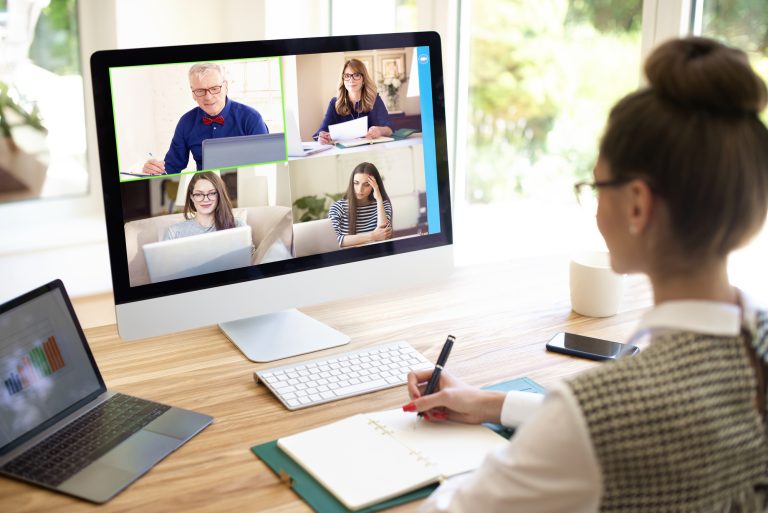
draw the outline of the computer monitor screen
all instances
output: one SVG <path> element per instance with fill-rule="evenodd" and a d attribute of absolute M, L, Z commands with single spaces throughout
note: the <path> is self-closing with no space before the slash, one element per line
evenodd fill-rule
<path fill-rule="evenodd" d="M 440 39 L 434 32 L 278 40 L 102 51 L 91 56 L 91 69 L 105 209 L 118 328 L 123 339 L 141 338 L 216 323 L 251 360 L 267 361 L 346 342 L 349 338 L 296 312 L 293 308 L 445 278 L 452 269 L 452 231 Z M 211 237 L 212 233 L 238 229 L 247 237 Z M 233 249 L 223 248 L 228 239 Z"/>

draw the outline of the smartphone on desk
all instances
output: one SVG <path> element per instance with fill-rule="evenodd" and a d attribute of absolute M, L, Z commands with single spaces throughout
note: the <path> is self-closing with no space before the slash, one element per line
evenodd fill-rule
<path fill-rule="evenodd" d="M 621 356 L 626 356 L 633 355 L 639 352 L 639 348 L 633 345 L 629 345 L 607 340 L 569 333 L 565 333 L 561 332 L 556 334 L 546 345 L 546 349 L 550 351 L 595 360 L 614 360 Z"/>

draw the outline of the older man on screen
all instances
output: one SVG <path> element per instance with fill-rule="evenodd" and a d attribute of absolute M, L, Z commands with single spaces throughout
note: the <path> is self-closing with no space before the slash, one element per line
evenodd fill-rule
<path fill-rule="evenodd" d="M 186 168 L 191 151 L 198 171 L 202 169 L 202 142 L 206 139 L 259 134 L 268 134 L 268 129 L 261 115 L 253 108 L 227 98 L 228 86 L 223 67 L 215 63 L 199 63 L 192 66 L 189 71 L 189 80 L 192 97 L 198 106 L 184 114 L 177 124 L 170 147 L 163 161 L 151 158 L 143 165 L 143 172 L 149 174 L 178 173 Z"/>

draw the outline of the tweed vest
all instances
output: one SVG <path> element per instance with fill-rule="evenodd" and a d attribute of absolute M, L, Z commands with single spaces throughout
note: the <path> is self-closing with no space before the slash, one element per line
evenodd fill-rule
<path fill-rule="evenodd" d="M 756 332 L 747 335 L 748 342 L 741 336 L 723 337 L 686 332 L 668 332 L 654 335 L 651 345 L 636 357 L 622 359 L 579 376 L 569 382 L 585 418 L 604 481 L 600 510 L 604 512 L 685 512 L 742 513 L 764 511 L 768 502 L 768 439 L 765 422 L 756 408 L 758 385 L 746 348 L 748 343 L 762 364 L 768 363 L 768 312 L 758 312 Z"/>

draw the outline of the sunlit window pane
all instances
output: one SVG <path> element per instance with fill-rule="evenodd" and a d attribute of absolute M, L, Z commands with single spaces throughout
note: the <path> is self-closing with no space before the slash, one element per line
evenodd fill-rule
<path fill-rule="evenodd" d="M 0 202 L 81 195 L 88 193 L 88 175 L 85 165 L 85 127 L 83 82 L 80 73 L 79 40 L 75 0 L 0 2 Z"/>
<path fill-rule="evenodd" d="M 457 263 L 469 263 L 528 255 L 567 253 L 585 247 L 593 248 L 603 245 L 593 217 L 577 206 L 573 192 L 573 183 L 591 176 L 599 141 L 610 107 L 620 98 L 638 87 L 640 67 L 641 0 L 602 2 L 583 0 L 472 0 L 466 30 L 470 30 L 469 95 L 467 114 L 467 149 L 465 161 L 464 197 L 457 198 L 455 229 Z"/>
<path fill-rule="evenodd" d="M 467 179 L 467 199 L 471 202 L 488 203 L 541 195 L 571 197 L 571 182 L 589 176 L 595 158 L 596 143 L 611 105 L 620 97 L 637 87 L 640 50 L 640 1 L 606 3 L 571 0 L 476 0 L 472 3 L 470 55 L 469 143 Z"/>

